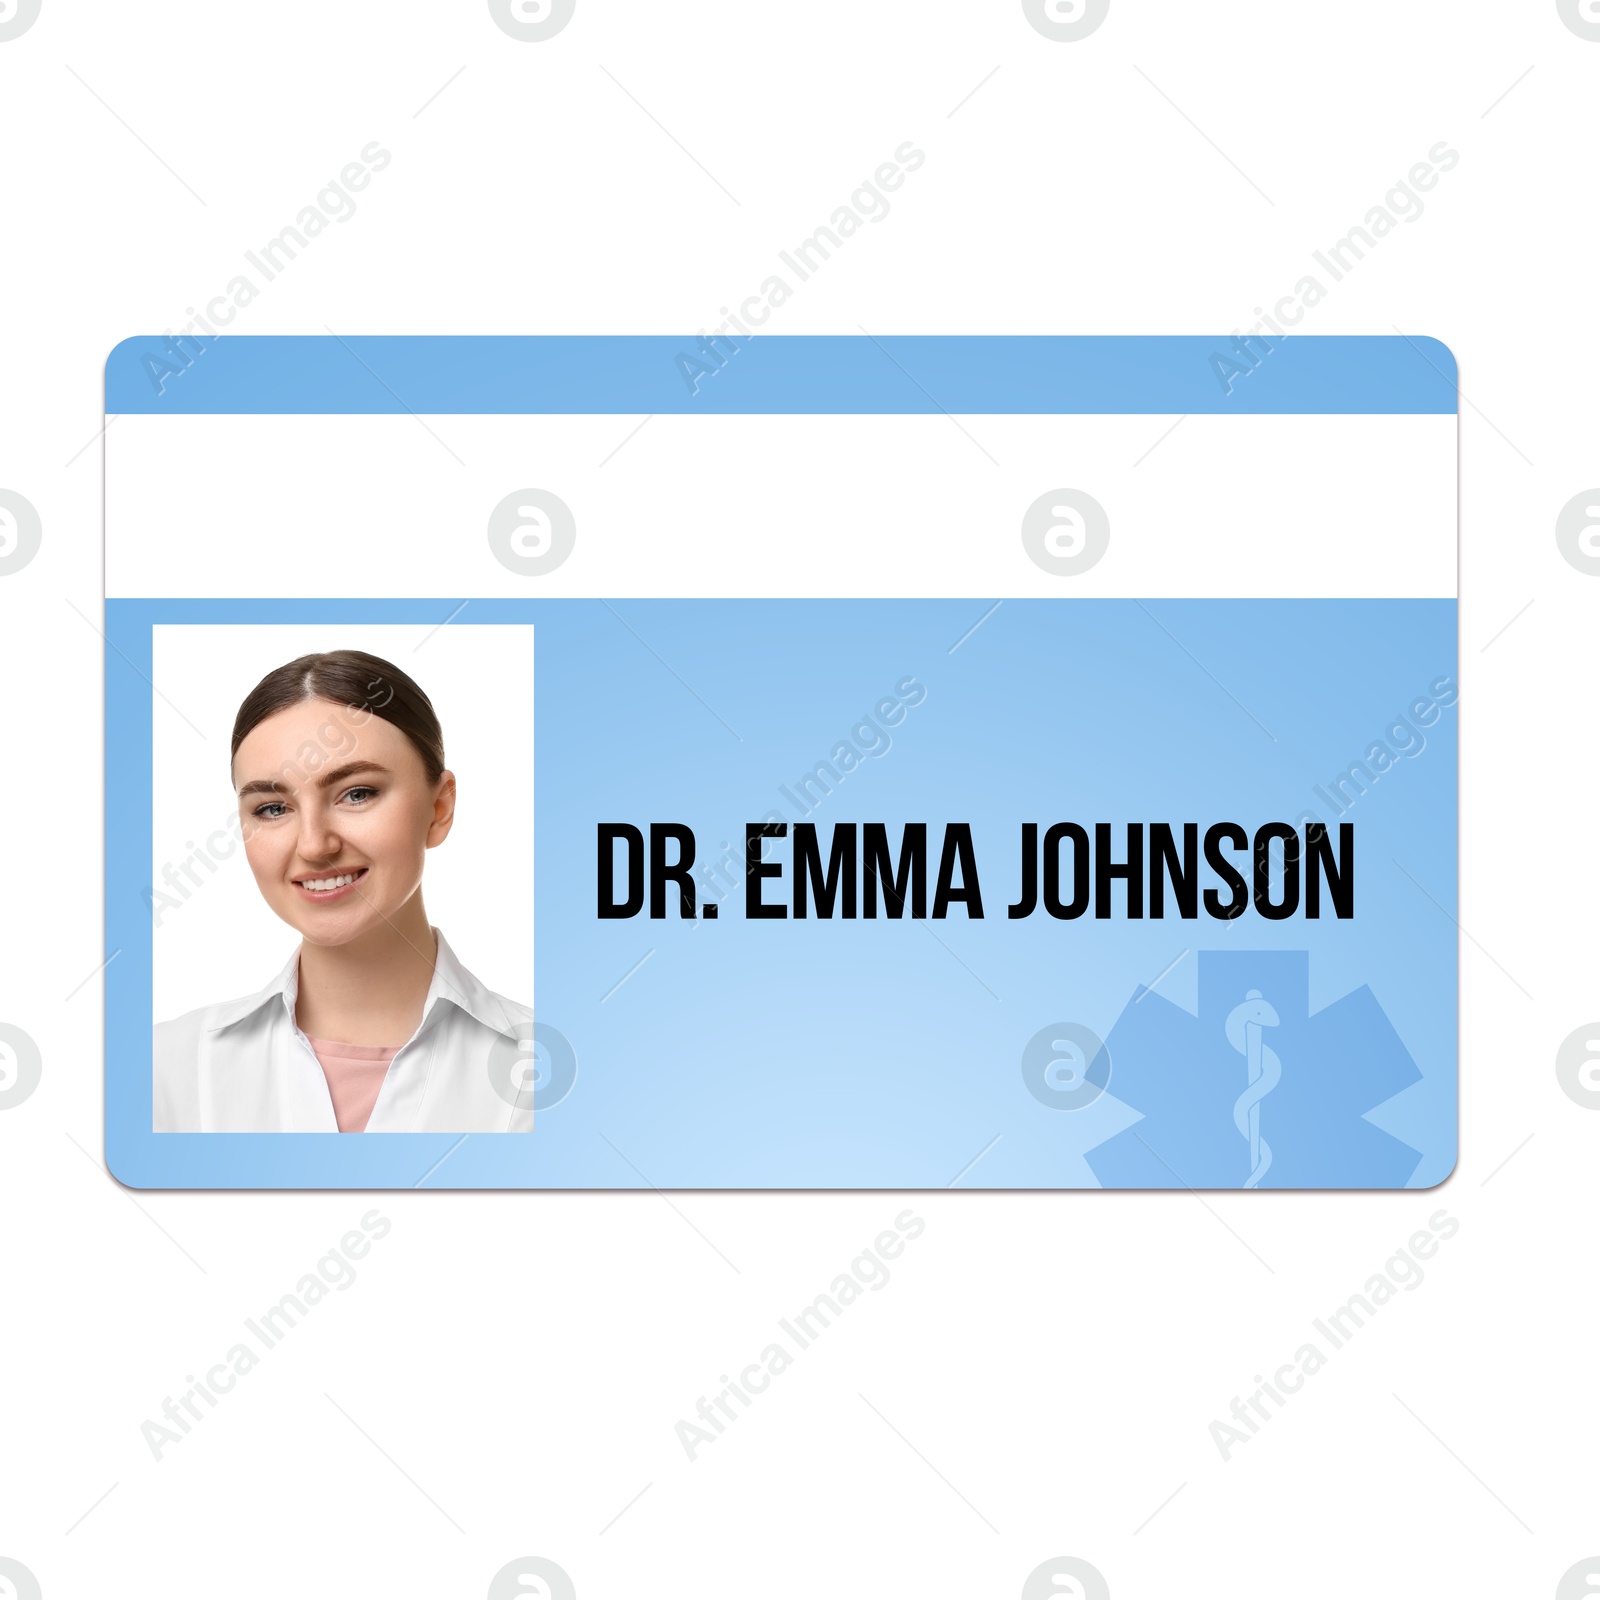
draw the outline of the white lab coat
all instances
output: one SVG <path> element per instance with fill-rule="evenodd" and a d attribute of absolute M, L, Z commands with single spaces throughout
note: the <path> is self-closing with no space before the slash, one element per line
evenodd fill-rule
<path fill-rule="evenodd" d="M 154 1132 L 339 1132 L 324 1072 L 295 1017 L 298 983 L 298 950 L 275 980 L 255 995 L 198 1010 L 154 1028 Z M 437 958 L 420 1025 L 389 1065 L 365 1132 L 529 1132 L 533 1124 L 530 1083 L 532 1009 L 491 992 L 462 966 L 437 928 Z"/>

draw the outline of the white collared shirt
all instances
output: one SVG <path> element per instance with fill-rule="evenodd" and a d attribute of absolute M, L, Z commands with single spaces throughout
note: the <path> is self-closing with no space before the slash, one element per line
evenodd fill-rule
<path fill-rule="evenodd" d="M 338 1132 L 326 1076 L 296 1017 L 299 950 L 270 985 L 250 997 L 197 1010 L 154 1027 L 154 1132 Z M 533 1125 L 532 1094 L 525 1068 L 532 1066 L 532 1009 L 491 992 L 462 966 L 436 928 L 437 956 L 420 1026 L 390 1063 L 365 1132 L 529 1132 Z"/>

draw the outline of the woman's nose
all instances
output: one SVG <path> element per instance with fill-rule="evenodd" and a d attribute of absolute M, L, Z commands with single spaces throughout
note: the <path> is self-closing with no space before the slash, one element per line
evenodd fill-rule
<path fill-rule="evenodd" d="M 329 818 L 314 808 L 307 808 L 302 814 L 298 846 L 300 855 L 305 859 L 313 861 L 331 860 L 341 851 L 342 843 Z"/>

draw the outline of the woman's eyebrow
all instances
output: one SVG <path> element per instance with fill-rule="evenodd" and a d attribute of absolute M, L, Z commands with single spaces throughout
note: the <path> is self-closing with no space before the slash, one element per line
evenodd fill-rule
<path fill-rule="evenodd" d="M 355 775 L 362 773 L 374 773 L 389 776 L 389 769 L 378 763 L 367 760 L 357 760 L 332 769 L 318 776 L 317 781 L 320 786 L 325 788 L 333 786 Z"/>
<path fill-rule="evenodd" d="M 277 794 L 283 792 L 284 786 L 277 782 L 269 780 L 255 780 L 240 787 L 237 793 L 240 798 L 256 794 Z"/>

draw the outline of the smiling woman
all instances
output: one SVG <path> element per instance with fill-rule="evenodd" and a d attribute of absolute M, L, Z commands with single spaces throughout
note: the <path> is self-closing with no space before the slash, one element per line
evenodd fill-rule
<path fill-rule="evenodd" d="M 199 1010 L 155 1028 L 154 1124 L 156 1132 L 524 1132 L 532 1126 L 531 1093 L 502 1070 L 507 1052 L 531 1056 L 531 1010 L 485 989 L 459 962 L 424 910 L 422 882 L 427 852 L 445 843 L 454 823 L 458 780 L 446 767 L 442 730 L 429 698 L 409 676 L 378 656 L 346 649 L 301 657 L 267 674 L 241 704 L 233 728 L 231 771 L 247 858 L 263 900 L 300 935 L 300 945 L 276 980 L 251 997 Z"/>

